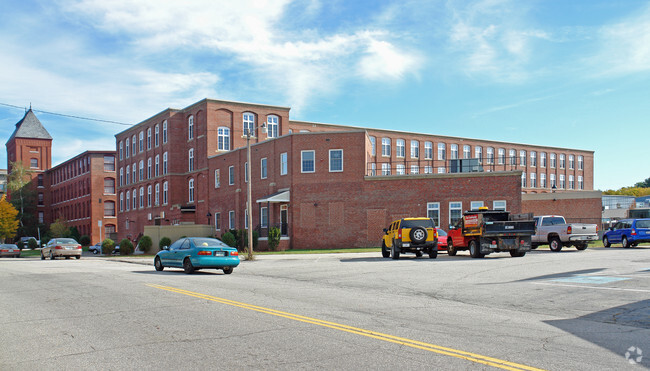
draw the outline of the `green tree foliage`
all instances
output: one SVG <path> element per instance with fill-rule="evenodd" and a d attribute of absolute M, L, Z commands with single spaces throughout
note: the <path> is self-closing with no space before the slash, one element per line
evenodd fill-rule
<path fill-rule="evenodd" d="M 634 186 L 634 187 L 645 188 L 650 188 L 650 177 L 641 182 L 637 182 Z"/>
<path fill-rule="evenodd" d="M 80 241 L 81 236 L 79 231 L 76 226 L 75 228 L 74 226 L 70 228 L 68 237 L 75 239 L 76 241 Z"/>
<path fill-rule="evenodd" d="M 39 247 L 39 243 L 33 238 L 32 238 L 28 240 L 28 244 L 27 244 L 29 249 L 34 250 Z"/>
<path fill-rule="evenodd" d="M 18 210 L 10 203 L 6 201 L 4 194 L 0 200 L 0 239 L 4 244 L 5 238 L 12 238 L 15 236 L 19 226 L 18 214 Z"/>
<path fill-rule="evenodd" d="M 7 183 L 7 187 L 10 192 L 12 200 L 15 200 L 16 207 L 19 211 L 19 226 L 24 226 L 23 220 L 25 213 L 25 211 L 32 202 L 28 202 L 29 197 L 32 192 L 28 186 L 32 180 L 31 173 L 33 172 L 25 167 L 22 162 L 11 162 L 10 164 L 12 171 L 8 174 Z"/>
<path fill-rule="evenodd" d="M 108 255 L 112 254 L 113 250 L 114 250 L 115 242 L 112 240 L 107 238 L 103 241 L 102 242 L 102 252 L 104 255 Z"/>
<path fill-rule="evenodd" d="M 226 244 L 231 247 L 235 247 L 237 243 L 237 242 L 234 235 L 229 231 L 227 231 L 222 235 L 221 240 Z"/>
<path fill-rule="evenodd" d="M 83 246 L 89 246 L 91 242 L 91 240 L 90 236 L 86 235 L 82 235 L 79 239 L 79 243 Z"/>
<path fill-rule="evenodd" d="M 121 240 L 119 245 L 120 247 L 120 255 L 132 255 L 134 251 L 134 247 L 132 242 L 128 239 L 124 238 L 126 239 Z"/>
<path fill-rule="evenodd" d="M 55 220 L 55 222 L 50 225 L 50 236 L 54 238 L 66 237 L 70 235 L 70 230 L 65 220 L 59 218 Z"/>
<path fill-rule="evenodd" d="M 281 232 L 279 228 L 275 227 L 271 227 L 269 231 L 268 240 L 268 244 L 269 250 L 274 251 L 275 251 L 279 244 L 281 236 Z"/>
<path fill-rule="evenodd" d="M 169 247 L 170 246 L 172 242 L 170 238 L 166 237 L 162 237 L 159 242 L 159 248 L 161 249 L 165 246 Z"/>
<path fill-rule="evenodd" d="M 139 250 L 144 252 L 147 253 L 151 250 L 153 243 L 153 242 L 150 236 L 145 235 L 140 238 L 138 245 L 139 246 Z"/>
<path fill-rule="evenodd" d="M 603 194 L 610 195 L 624 195 L 629 196 L 640 197 L 650 195 L 650 187 L 624 187 L 617 190 L 608 190 L 603 192 Z"/>

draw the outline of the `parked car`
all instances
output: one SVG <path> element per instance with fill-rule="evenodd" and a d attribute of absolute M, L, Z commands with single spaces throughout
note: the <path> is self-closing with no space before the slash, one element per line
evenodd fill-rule
<path fill-rule="evenodd" d="M 48 257 L 53 260 L 57 257 L 64 257 L 67 259 L 74 257 L 77 259 L 81 259 L 82 249 L 80 244 L 75 240 L 71 238 L 53 238 L 42 248 L 41 253 L 41 261 Z"/>
<path fill-rule="evenodd" d="M 556 252 L 560 252 L 563 246 L 574 246 L 579 250 L 585 250 L 590 242 L 598 240 L 598 227 L 596 224 L 574 223 L 567 223 L 563 216 L 551 215 L 545 215 L 543 216 L 535 216 L 535 233 L 532 237 L 532 248 L 535 249 L 540 245 L 548 244 L 551 251 Z"/>
<path fill-rule="evenodd" d="M 19 248 L 16 244 L 0 244 L 0 257 L 10 257 L 19 258 L 21 252 Z"/>
<path fill-rule="evenodd" d="M 448 234 L 444 230 L 440 228 L 436 228 L 436 229 L 438 236 L 438 251 L 447 251 L 447 238 Z"/>
<path fill-rule="evenodd" d="M 237 249 L 229 246 L 217 239 L 212 238 L 192 237 L 179 239 L 170 246 L 163 246 L 161 251 L 157 253 L 154 259 L 154 266 L 157 271 L 161 271 L 166 267 L 184 268 L 185 273 L 190 274 L 199 269 L 221 269 L 226 274 L 231 274 L 234 268 L 240 264 L 239 255 Z"/>
<path fill-rule="evenodd" d="M 437 247 L 438 238 L 435 226 L 431 218 L 418 217 L 420 218 L 405 218 L 392 222 L 388 228 L 383 230 L 384 234 L 382 241 L 382 256 L 385 258 L 399 259 L 401 253 L 407 252 L 411 253 L 415 253 L 416 257 L 420 257 L 423 253 L 427 253 L 431 259 L 436 259 L 438 250 Z"/>
<path fill-rule="evenodd" d="M 94 254 L 96 255 L 101 253 L 101 249 L 102 249 L 101 243 L 97 243 L 97 244 L 90 246 L 88 250 Z"/>
<path fill-rule="evenodd" d="M 626 219 L 618 222 L 605 233 L 603 237 L 603 244 L 605 247 L 609 247 L 614 243 L 621 243 L 624 248 L 634 247 L 641 243 L 650 242 L 650 219 Z"/>

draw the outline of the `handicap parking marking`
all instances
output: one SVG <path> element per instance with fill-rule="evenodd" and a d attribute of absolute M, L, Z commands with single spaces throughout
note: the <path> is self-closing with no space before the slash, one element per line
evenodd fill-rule
<path fill-rule="evenodd" d="M 556 282 L 575 283 L 590 284 L 603 284 L 621 281 L 631 279 L 626 277 L 601 276 L 584 276 L 577 275 L 579 276 L 573 276 L 561 278 L 550 280 Z"/>

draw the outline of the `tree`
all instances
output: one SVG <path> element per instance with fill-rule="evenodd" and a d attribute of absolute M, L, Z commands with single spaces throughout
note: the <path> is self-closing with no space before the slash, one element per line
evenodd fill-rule
<path fill-rule="evenodd" d="M 19 219 L 17 221 L 18 211 L 13 205 L 6 201 L 6 197 L 4 194 L 0 200 L 0 239 L 3 244 L 6 238 L 13 238 L 16 234 L 19 224 Z"/>
<path fill-rule="evenodd" d="M 149 252 L 153 244 L 153 242 L 150 236 L 145 235 L 140 238 L 138 245 L 139 246 L 139 250 L 144 252 L 147 253 Z"/>
<path fill-rule="evenodd" d="M 274 251 L 275 251 L 278 246 L 281 239 L 281 233 L 280 229 L 276 227 L 272 227 L 269 231 L 268 238 L 268 244 L 269 250 Z"/>
<path fill-rule="evenodd" d="M 33 172 L 25 167 L 22 162 L 10 162 L 11 170 L 7 180 L 7 186 L 12 196 L 17 192 L 18 194 L 17 202 L 20 210 L 19 225 L 23 227 L 23 217 L 25 208 L 27 203 L 26 200 L 29 191 L 27 187 L 30 183 L 32 179 L 31 174 Z"/>
<path fill-rule="evenodd" d="M 650 177 L 641 182 L 636 183 L 634 186 L 634 187 L 645 188 L 650 188 Z"/>
<path fill-rule="evenodd" d="M 70 231 L 64 219 L 58 218 L 55 222 L 50 225 L 50 233 L 51 237 L 65 237 L 69 235 Z"/>

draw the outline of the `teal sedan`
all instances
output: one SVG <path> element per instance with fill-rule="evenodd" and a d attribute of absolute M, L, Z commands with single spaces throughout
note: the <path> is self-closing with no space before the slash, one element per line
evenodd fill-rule
<path fill-rule="evenodd" d="M 226 274 L 231 274 L 234 268 L 240 264 L 239 255 L 237 249 L 229 246 L 217 239 L 212 238 L 191 237 L 179 239 L 170 246 L 163 246 L 161 251 L 157 253 L 154 259 L 154 266 L 157 271 L 161 271 L 166 267 L 170 267 L 183 268 L 185 273 L 190 274 L 199 269 L 217 269 L 222 270 Z"/>

